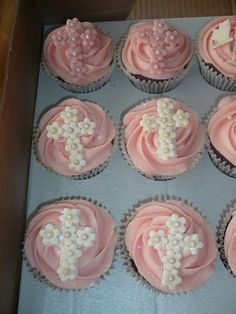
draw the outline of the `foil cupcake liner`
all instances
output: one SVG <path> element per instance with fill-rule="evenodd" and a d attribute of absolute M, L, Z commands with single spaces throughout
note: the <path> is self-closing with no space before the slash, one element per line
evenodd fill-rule
<path fill-rule="evenodd" d="M 38 149 L 38 139 L 40 135 L 39 127 L 39 123 L 42 116 L 50 109 L 56 106 L 50 106 L 43 111 L 40 115 L 36 124 L 33 129 L 32 142 L 32 149 L 35 157 L 38 163 L 42 165 L 45 169 L 51 173 L 64 177 L 75 180 L 83 180 L 91 178 L 99 174 L 100 173 L 107 167 L 111 160 L 117 148 L 118 144 L 118 131 L 116 125 L 116 124 L 113 118 L 107 110 L 101 106 L 97 104 L 100 108 L 102 108 L 107 115 L 111 118 L 117 131 L 116 130 L 116 135 L 113 141 L 112 146 L 113 144 L 112 151 L 109 157 L 105 162 L 90 170 L 85 172 L 78 175 L 64 175 L 57 172 L 52 168 L 42 162 Z"/>
<path fill-rule="evenodd" d="M 159 295 L 169 296 L 184 295 L 191 293 L 199 289 L 202 285 L 207 283 L 214 275 L 214 274 L 206 281 L 198 287 L 188 291 L 176 292 L 173 293 L 169 292 L 165 292 L 158 289 L 153 286 L 140 275 L 133 260 L 132 260 L 126 247 L 125 240 L 125 236 L 126 228 L 136 215 L 138 212 L 136 209 L 149 202 L 164 202 L 172 200 L 181 201 L 190 206 L 204 219 L 210 224 L 206 217 L 201 213 L 197 207 L 193 207 L 192 203 L 179 197 L 175 196 L 163 195 L 159 196 L 156 196 L 148 198 L 137 203 L 130 209 L 125 213 L 123 218 L 121 221 L 119 244 L 120 253 L 123 259 L 123 264 L 130 275 L 138 282 L 139 282 L 151 291 Z"/>
<path fill-rule="evenodd" d="M 220 156 L 215 153 L 211 146 L 211 142 L 209 136 L 207 136 L 205 145 L 208 152 L 208 154 L 213 164 L 223 173 L 228 176 L 232 178 L 236 178 L 236 167 L 231 167 L 227 161 L 228 160 L 223 160 Z M 217 107 L 213 106 L 204 117 L 204 122 L 207 128 L 209 122 L 211 118 L 216 112 L 218 110 Z"/>
<path fill-rule="evenodd" d="M 229 272 L 233 277 L 236 277 L 236 274 L 233 273 L 228 263 L 227 257 L 225 256 L 224 243 L 224 239 L 226 230 L 229 223 L 232 217 L 232 213 L 236 210 L 236 199 L 234 200 L 232 200 L 231 203 L 226 206 L 226 210 L 225 208 L 220 216 L 220 219 L 218 223 L 217 230 L 217 241 L 218 249 L 220 256 L 222 262 L 224 266 Z"/>
<path fill-rule="evenodd" d="M 174 175 L 173 176 L 169 175 L 149 175 L 144 172 L 135 166 L 131 159 L 130 158 L 126 148 L 125 137 L 125 128 L 122 122 L 121 122 L 119 127 L 118 136 L 118 143 L 119 149 L 123 157 L 131 168 L 135 169 L 138 173 L 149 179 L 156 181 L 168 181 L 174 179 L 178 177 L 186 174 L 190 171 L 197 165 L 201 158 L 203 153 L 204 147 L 204 145 L 202 151 L 197 154 L 196 155 L 194 160 L 189 168 L 185 171 L 180 174 Z M 143 102 L 152 100 L 153 99 L 151 96 L 150 98 L 146 98 L 136 103 L 129 108 L 129 110 Z M 206 133 L 205 136 L 204 142 L 206 142 Z M 155 97 L 156 100 L 159 97 Z M 127 109 L 125 113 L 128 112 Z M 162 97 L 164 96 L 159 96 Z M 176 98 L 171 98 L 174 99 Z"/>
<path fill-rule="evenodd" d="M 72 292 L 84 291 L 95 287 L 101 283 L 101 281 L 105 280 L 106 277 L 110 275 L 111 271 L 115 268 L 115 262 L 117 261 L 118 251 L 119 250 L 118 243 L 119 239 L 118 238 L 115 249 L 112 263 L 110 267 L 107 272 L 100 276 L 98 280 L 88 287 L 84 288 L 77 288 L 67 289 L 59 287 L 49 281 L 40 271 L 40 270 L 35 267 L 32 267 L 27 258 L 24 249 L 24 240 L 23 243 L 23 247 L 22 251 L 23 259 L 28 270 L 36 280 L 37 280 L 47 287 L 49 287 L 55 290 L 62 292 L 69 292 L 74 291 Z M 104 206 L 100 202 L 94 201 L 90 198 L 78 196 L 69 196 L 65 197 L 62 197 L 58 198 L 39 204 L 35 210 L 31 213 L 27 219 L 26 224 L 26 226 L 25 237 L 27 232 L 28 226 L 32 218 L 36 216 L 39 210 L 44 206 L 49 205 L 53 203 L 64 201 L 77 200 L 85 200 L 90 202 L 96 206 L 101 207 L 104 209 L 112 216 L 109 210 Z"/>
<path fill-rule="evenodd" d="M 150 80 L 149 78 L 143 79 L 138 78 L 127 70 L 124 65 L 122 59 L 122 50 L 128 35 L 127 33 L 123 35 L 118 43 L 117 48 L 116 57 L 118 65 L 122 71 L 129 79 L 134 86 L 142 91 L 147 93 L 156 94 L 165 93 L 173 89 L 182 81 L 184 77 L 189 71 L 194 61 L 194 53 L 190 60 L 181 74 L 173 78 L 157 81 Z"/>

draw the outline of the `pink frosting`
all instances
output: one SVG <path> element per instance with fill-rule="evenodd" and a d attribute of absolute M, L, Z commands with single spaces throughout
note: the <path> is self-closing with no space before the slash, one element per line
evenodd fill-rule
<path fill-rule="evenodd" d="M 210 226 L 191 206 L 187 205 L 181 201 L 169 200 L 171 201 L 161 202 L 156 201 L 147 203 L 137 208 L 137 213 L 126 229 L 125 238 L 126 245 L 130 256 L 134 261 L 139 273 L 153 286 L 161 291 L 170 292 L 178 292 L 187 291 L 198 287 L 212 276 L 214 269 L 214 262 L 217 252 L 214 234 Z M 149 232 L 153 230 L 157 231 L 161 229 L 166 230 L 166 220 L 174 213 L 186 219 L 186 234 L 190 234 L 197 233 L 204 246 L 196 255 L 185 254 L 181 261 L 182 267 L 178 270 L 183 282 L 173 291 L 161 285 L 161 281 L 163 269 L 163 264 L 161 260 L 165 253 L 165 249 L 157 250 L 152 247 L 148 246 L 147 242 L 149 237 Z"/>
<path fill-rule="evenodd" d="M 227 96 L 221 99 L 218 105 L 218 109 L 211 118 L 209 122 L 208 129 L 210 140 L 214 147 L 229 161 L 236 166 L 236 95 L 232 96 Z"/>
<path fill-rule="evenodd" d="M 234 40 L 230 42 L 220 46 L 216 48 L 213 48 L 214 42 L 212 38 L 213 30 L 217 29 L 220 23 L 224 22 L 228 18 L 230 19 L 231 29 L 231 34 L 233 31 L 234 37 L 236 33 L 235 29 L 236 25 L 236 16 L 227 17 L 226 16 L 215 19 L 205 26 L 201 32 L 198 41 L 199 52 L 201 56 L 207 64 L 208 63 L 213 64 L 220 72 L 229 77 L 236 78 L 236 63 L 227 62 L 233 58 L 233 52 Z"/>
<path fill-rule="evenodd" d="M 193 55 L 193 49 L 189 37 L 187 33 L 171 26 L 162 20 L 157 20 L 153 22 L 145 22 L 137 23 L 131 26 L 124 46 L 122 52 L 122 60 L 124 65 L 129 72 L 153 79 L 167 79 L 175 77 L 181 74 Z"/>
<path fill-rule="evenodd" d="M 43 164 L 53 169 L 60 174 L 65 175 L 78 175 L 95 168 L 105 162 L 111 155 L 113 148 L 112 142 L 116 135 L 116 128 L 111 118 L 105 113 L 103 109 L 94 103 L 71 98 L 61 102 L 55 107 L 46 112 L 40 120 L 39 127 L 38 151 Z M 86 165 L 79 170 L 73 170 L 68 167 L 69 162 L 68 159 L 69 154 L 65 149 L 66 139 L 59 138 L 57 141 L 47 137 L 47 125 L 56 122 L 64 122 L 60 116 L 60 112 L 64 110 L 67 105 L 78 110 L 78 122 L 82 121 L 87 117 L 96 123 L 95 131 L 93 135 L 85 136 L 81 135 L 80 140 L 83 147 L 83 156 L 86 161 Z"/>
<path fill-rule="evenodd" d="M 204 145 L 205 131 L 204 127 L 200 122 L 197 113 L 191 108 L 182 102 L 175 100 L 174 103 L 174 110 L 178 110 L 180 108 L 185 111 L 189 112 L 190 116 L 188 128 L 178 128 L 176 133 L 177 157 L 166 160 L 161 160 L 156 152 L 158 145 L 158 139 L 159 133 L 158 129 L 147 132 L 145 132 L 139 123 L 144 114 L 156 114 L 157 110 L 156 99 L 142 103 L 129 111 L 123 118 L 123 122 L 125 129 L 125 139 L 127 152 L 134 165 L 139 169 L 149 175 L 155 176 L 156 175 L 165 175 L 169 176 L 181 174 L 191 167 L 196 158 L 197 154 L 202 151 Z"/>
<path fill-rule="evenodd" d="M 44 43 L 44 48 L 43 46 L 45 60 L 52 73 L 67 82 L 86 85 L 103 77 L 107 73 L 110 68 L 113 57 L 113 50 L 112 41 L 110 37 L 99 29 L 94 27 L 92 24 L 87 22 L 81 23 L 74 19 L 72 21 L 68 20 L 66 25 L 59 28 L 51 32 L 47 37 Z M 57 35 L 61 40 L 58 44 Z M 73 35 L 77 40 L 71 39 Z M 70 23 L 72 23 L 73 27 L 69 27 Z"/>
<path fill-rule="evenodd" d="M 225 255 L 227 259 L 229 265 L 233 273 L 236 274 L 236 211 L 234 211 L 232 215 L 232 218 L 229 223 L 226 230 L 225 234 L 224 243 L 224 247 Z"/>
<path fill-rule="evenodd" d="M 106 273 L 112 264 L 117 238 L 115 230 L 115 221 L 107 211 L 87 201 L 79 200 L 62 201 L 43 206 L 30 222 L 26 233 L 24 250 L 28 261 L 32 267 L 40 271 L 50 282 L 59 287 L 67 289 L 76 289 L 85 288 L 96 283 L 101 276 Z M 62 213 L 63 208 L 80 208 L 80 226 L 88 226 L 93 227 L 96 235 L 96 239 L 92 248 L 82 248 L 82 256 L 78 258 L 78 272 L 76 280 L 61 281 L 56 271 L 59 266 L 60 258 L 60 250 L 55 246 L 45 246 L 42 242 L 42 238 L 39 234 L 40 230 L 49 223 L 56 226 L 61 223 L 59 218 Z"/>

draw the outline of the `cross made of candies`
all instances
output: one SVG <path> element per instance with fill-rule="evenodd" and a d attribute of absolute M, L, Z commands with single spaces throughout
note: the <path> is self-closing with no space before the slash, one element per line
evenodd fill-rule
<path fill-rule="evenodd" d="M 165 252 L 161 260 L 163 264 L 163 270 L 162 275 L 161 284 L 171 290 L 174 290 L 177 286 L 181 284 L 182 280 L 179 271 L 183 265 L 181 261 L 184 256 L 190 255 L 194 255 L 198 254 L 199 250 L 203 248 L 203 243 L 200 239 L 198 234 L 195 233 L 191 234 L 184 234 L 186 230 L 186 219 L 182 216 L 176 214 L 172 214 L 166 221 L 166 229 L 153 230 L 149 231 L 149 238 L 147 244 L 154 249 L 158 251 Z"/>
<path fill-rule="evenodd" d="M 89 136 L 93 135 L 95 131 L 96 123 L 92 121 L 86 116 L 82 122 L 78 122 L 78 109 L 68 106 L 66 106 L 64 110 L 60 114 L 61 122 L 54 121 L 46 126 L 47 134 L 47 138 L 54 140 L 58 140 L 65 139 L 66 141 L 65 146 L 65 150 L 68 154 L 68 167 L 73 170 L 79 171 L 82 167 L 86 165 L 86 161 L 83 156 L 83 146 L 80 140 L 80 136 Z"/>
<path fill-rule="evenodd" d="M 72 280 L 76 279 L 78 271 L 78 259 L 82 254 L 82 248 L 89 248 L 93 247 L 96 236 L 92 227 L 84 227 L 80 226 L 80 209 L 76 208 L 63 208 L 62 213 L 59 218 L 60 224 L 58 225 L 48 224 L 41 228 L 39 234 L 42 238 L 42 242 L 44 246 L 57 246 L 60 250 L 60 261 L 58 269 L 57 267 L 57 272 L 61 281 Z"/>
<path fill-rule="evenodd" d="M 84 53 L 86 53 L 92 48 L 96 45 L 98 39 L 97 32 L 95 28 L 92 24 L 88 22 L 84 23 L 78 22 L 80 21 L 76 18 L 66 20 L 66 27 L 58 30 L 53 33 L 52 38 L 53 42 L 55 46 L 64 46 L 67 48 L 65 53 L 70 65 L 71 74 L 76 77 L 80 77 L 86 74 L 88 68 L 86 65 L 86 61 L 84 58 Z"/>
<path fill-rule="evenodd" d="M 143 129 L 144 132 L 147 132 L 155 130 L 159 130 L 158 143 L 158 147 L 156 152 L 160 159 L 165 160 L 176 157 L 176 134 L 177 128 L 186 128 L 189 124 L 189 118 L 190 116 L 188 112 L 184 112 L 181 108 L 174 112 L 174 107 L 173 100 L 166 98 L 161 98 L 157 100 L 157 114 L 152 115 L 144 114 L 140 121 L 140 125 Z"/>

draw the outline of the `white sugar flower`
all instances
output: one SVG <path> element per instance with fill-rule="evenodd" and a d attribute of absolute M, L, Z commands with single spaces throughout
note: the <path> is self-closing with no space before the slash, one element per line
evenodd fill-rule
<path fill-rule="evenodd" d="M 42 241 L 44 245 L 57 245 L 59 241 L 58 239 L 60 235 L 60 230 L 51 224 L 47 224 L 43 229 L 41 229 L 39 233 L 40 235 L 43 239 Z"/>
<path fill-rule="evenodd" d="M 176 132 L 174 128 L 172 127 L 166 126 L 168 127 L 162 128 L 159 130 L 159 137 L 164 140 L 169 143 L 170 142 L 174 139 L 176 138 Z"/>
<path fill-rule="evenodd" d="M 76 277 L 76 268 L 75 264 L 71 264 L 64 262 L 62 262 L 57 270 L 57 272 L 60 278 L 63 282 L 67 280 L 74 280 Z"/>
<path fill-rule="evenodd" d="M 174 107 L 173 102 L 171 99 L 165 98 L 161 98 L 157 100 L 157 111 L 160 116 L 164 116 L 170 114 L 172 111 Z"/>
<path fill-rule="evenodd" d="M 80 142 L 79 138 L 74 139 L 68 138 L 67 139 L 65 147 L 65 150 L 71 154 L 73 155 L 77 153 L 77 152 L 81 152 L 83 150 L 83 146 Z"/>
<path fill-rule="evenodd" d="M 190 115 L 188 112 L 184 112 L 182 109 L 178 109 L 180 110 L 177 110 L 175 114 L 173 115 L 173 119 L 175 122 L 176 127 L 178 128 L 182 127 L 185 128 L 187 127 L 189 123 L 189 119 Z"/>
<path fill-rule="evenodd" d="M 79 222 L 79 218 L 80 210 L 78 209 L 72 208 L 65 208 L 63 209 L 63 213 L 59 218 L 63 225 L 67 227 L 71 226 L 73 224 L 78 224 Z"/>
<path fill-rule="evenodd" d="M 204 246 L 202 241 L 200 241 L 199 236 L 198 234 L 192 234 L 190 235 L 186 235 L 184 239 L 184 251 L 189 251 L 192 253 L 190 254 L 196 255 L 200 249 Z"/>
<path fill-rule="evenodd" d="M 73 251 L 73 255 L 76 257 L 80 257 L 82 254 L 81 247 L 78 246 L 76 242 L 71 242 L 67 247 L 68 251 L 71 250 L 69 251 Z M 67 255 L 70 254 L 68 255 L 72 254 L 68 252 Z M 76 237 L 77 239 L 77 236 Z"/>
<path fill-rule="evenodd" d="M 184 244 L 184 239 L 183 234 L 179 233 L 175 234 L 169 234 L 168 237 L 168 243 L 166 245 L 166 250 L 170 250 L 176 252 L 181 252 L 179 251 L 183 250 Z"/>
<path fill-rule="evenodd" d="M 155 115 L 151 116 L 147 114 L 144 114 L 142 117 L 142 118 L 139 123 L 143 128 L 144 132 L 149 131 L 153 129 L 156 129 L 158 126 L 156 119 L 158 117 Z"/>
<path fill-rule="evenodd" d="M 66 124 L 72 122 L 77 122 L 78 118 L 78 114 L 77 116 L 78 110 L 75 108 L 73 108 L 69 106 L 66 106 L 64 110 L 64 111 L 61 112 L 60 115 L 63 119 Z"/>
<path fill-rule="evenodd" d="M 76 241 L 76 230 L 75 226 L 65 227 L 62 225 L 61 229 L 61 233 L 59 237 L 60 243 L 62 243 L 67 246 L 68 245 L 71 243 Z"/>
<path fill-rule="evenodd" d="M 47 133 L 47 137 L 50 138 L 55 139 L 53 140 L 58 140 L 63 134 L 63 129 L 61 125 L 57 122 L 53 122 L 53 123 L 46 126 Z"/>
<path fill-rule="evenodd" d="M 156 231 L 152 230 L 149 233 L 148 246 L 151 246 L 155 248 L 156 249 L 163 249 L 165 246 L 167 242 L 167 238 L 164 230 L 160 230 Z"/>
<path fill-rule="evenodd" d="M 168 270 L 164 270 L 162 275 L 162 279 L 161 284 L 164 286 L 168 287 L 168 289 L 173 290 L 182 282 L 182 278 L 179 275 L 177 270 L 175 269 L 169 271 Z"/>
<path fill-rule="evenodd" d="M 76 246 L 75 249 L 73 247 L 65 246 L 61 248 L 61 259 L 62 261 L 66 261 L 68 264 L 72 264 L 76 263 L 77 258 L 79 258 L 82 254 L 81 250 Z"/>
<path fill-rule="evenodd" d="M 164 269 L 166 270 L 179 269 L 181 266 L 180 259 L 181 261 L 182 255 L 178 252 L 174 252 L 170 250 L 167 250 L 166 254 L 167 255 L 162 257 L 162 261 L 164 265 Z"/>
<path fill-rule="evenodd" d="M 78 153 L 74 155 L 70 155 L 69 158 L 69 162 L 68 167 L 73 170 L 79 171 L 86 163 L 86 161 L 84 160 L 82 155 Z"/>
<path fill-rule="evenodd" d="M 81 135 L 93 135 L 95 130 L 96 124 L 93 120 L 92 122 L 88 117 L 86 117 L 83 122 L 79 122 L 79 126 L 81 130 Z"/>
<path fill-rule="evenodd" d="M 69 138 L 74 139 L 80 135 L 80 128 L 79 128 L 77 123 L 75 122 L 71 122 L 67 124 L 63 124 L 63 127 L 64 131 L 63 135 L 65 138 Z"/>
<path fill-rule="evenodd" d="M 176 214 L 172 214 L 169 219 L 168 219 L 166 224 L 169 229 L 169 232 L 173 234 L 178 233 L 184 233 L 186 229 L 185 227 L 186 219 L 183 217 L 179 216 Z"/>
<path fill-rule="evenodd" d="M 161 139 L 159 139 L 158 142 L 159 146 L 156 151 L 156 152 L 161 160 L 168 160 L 168 159 L 176 157 L 176 148 L 173 142 L 168 143 Z"/>
<path fill-rule="evenodd" d="M 171 113 L 167 113 L 169 114 L 162 114 L 160 117 L 159 114 L 156 118 L 156 121 L 159 126 L 160 130 L 161 129 L 168 127 L 172 127 L 174 126 L 174 122 L 172 118 Z"/>
<path fill-rule="evenodd" d="M 84 246 L 85 247 L 92 247 L 96 238 L 96 236 L 92 227 L 85 227 L 78 230 L 77 231 L 77 238 L 76 242 L 80 247 Z"/>

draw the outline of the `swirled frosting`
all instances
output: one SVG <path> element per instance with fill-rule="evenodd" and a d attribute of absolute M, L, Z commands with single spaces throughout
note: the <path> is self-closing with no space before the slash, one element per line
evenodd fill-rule
<path fill-rule="evenodd" d="M 218 152 L 222 155 L 236 167 L 236 95 L 233 96 L 229 96 L 223 97 L 220 101 L 218 105 L 218 110 L 214 113 L 209 122 L 208 127 L 208 132 L 210 140 L 212 144 Z"/>
<path fill-rule="evenodd" d="M 137 23 L 131 26 L 122 51 L 122 60 L 125 67 L 130 73 L 158 80 L 173 78 L 181 74 L 193 55 L 193 49 L 189 37 L 187 33 L 171 26 L 163 20 L 156 20 L 153 22 L 145 22 Z"/>
<path fill-rule="evenodd" d="M 225 234 L 224 243 L 224 247 L 225 255 L 227 259 L 229 265 L 233 273 L 236 274 L 236 212 L 235 210 L 232 214 L 232 217 L 227 227 Z"/>
<path fill-rule="evenodd" d="M 80 23 L 75 17 L 73 20 L 67 20 L 66 25 L 56 29 L 49 34 L 45 40 L 43 50 L 46 63 L 52 73 L 67 82 L 82 85 L 86 85 L 103 77 L 110 68 L 113 57 L 113 50 L 112 41 L 110 37 L 99 29 L 94 27 L 91 23 L 87 22 Z"/>
<path fill-rule="evenodd" d="M 125 142 L 127 152 L 134 166 L 146 174 L 153 176 L 157 175 L 170 176 L 181 174 L 191 167 L 197 156 L 202 150 L 204 145 L 205 131 L 204 127 L 200 122 L 197 113 L 191 108 L 179 100 L 175 100 L 168 98 L 158 98 L 158 99 L 169 100 L 172 102 L 175 113 L 179 108 L 189 113 L 189 122 L 187 127 L 179 127 L 174 134 L 176 137 L 176 156 L 166 160 L 161 159 L 157 153 L 159 142 L 159 127 L 147 131 L 139 124 L 145 115 L 153 115 L 157 113 L 157 98 L 150 101 L 143 102 L 126 113 L 123 119 Z"/>
<path fill-rule="evenodd" d="M 230 17 L 222 17 L 215 19 L 205 26 L 202 30 L 199 36 L 198 42 L 198 46 L 200 55 L 206 63 L 212 64 L 215 68 L 226 76 L 236 79 L 236 46 L 234 49 L 236 38 L 236 19 L 235 15 Z M 225 43 L 216 45 L 213 39 L 213 32 L 218 31 L 221 23 L 226 21 L 228 18 L 230 22 L 230 31 L 228 35 L 226 30 L 220 30 L 223 34 L 221 35 L 223 39 L 228 36 L 231 36 L 233 40 L 229 41 Z"/>
<path fill-rule="evenodd" d="M 40 160 L 44 165 L 63 175 L 79 175 L 97 167 L 105 162 L 111 156 L 113 148 L 113 142 L 116 135 L 116 129 L 112 120 L 104 111 L 100 106 L 88 101 L 82 101 L 72 98 L 63 101 L 45 113 L 40 120 L 38 128 L 39 135 L 37 144 L 37 148 Z M 71 115 L 71 121 L 66 119 L 68 114 Z M 77 146 L 78 154 L 72 147 Z M 86 133 L 85 127 L 89 126 Z M 73 132 L 69 133 L 71 128 Z M 75 139 L 78 142 L 74 143 Z"/>
<path fill-rule="evenodd" d="M 30 221 L 26 232 L 24 250 L 27 259 L 31 266 L 41 272 L 50 282 L 58 287 L 69 289 L 79 289 L 88 287 L 96 283 L 101 276 L 106 273 L 112 264 L 117 238 L 115 230 L 115 221 L 106 210 L 85 200 L 76 199 L 74 200 L 60 201 L 43 206 L 40 209 Z M 65 207 L 67 211 L 71 211 L 79 210 L 79 219 L 77 219 L 75 226 L 82 230 L 93 230 L 94 235 L 90 242 L 84 243 L 79 242 L 79 256 L 75 259 L 70 259 L 64 274 L 67 278 L 62 277 L 63 273 L 59 276 L 60 272 L 59 265 L 63 271 L 62 252 L 60 244 L 55 245 L 49 242 L 44 242 L 46 240 L 42 236 L 45 226 L 49 231 L 48 225 L 62 234 L 57 239 L 58 243 L 62 242 L 66 239 L 66 245 L 71 248 L 71 258 L 75 250 L 76 242 L 72 243 L 74 239 L 69 237 L 65 238 L 66 233 L 62 225 L 69 222 L 69 216 L 62 216 Z M 74 279 L 67 279 L 70 274 L 71 269 L 74 273 Z M 87 236 L 87 242 L 89 238 L 89 233 L 84 233 L 83 237 Z M 70 226 L 68 230 L 72 233 L 74 227 Z M 49 232 L 46 238 L 49 240 Z M 65 268 L 65 259 L 64 261 L 64 270 Z M 74 269 L 72 266 L 74 262 Z"/>
<path fill-rule="evenodd" d="M 154 201 L 146 203 L 137 208 L 137 212 L 135 216 L 128 225 L 125 234 L 125 241 L 127 249 L 131 258 L 137 267 L 139 274 L 154 287 L 162 291 L 171 293 L 178 292 L 187 291 L 198 287 L 211 277 L 214 271 L 214 262 L 217 252 L 214 234 L 209 224 L 190 206 L 181 201 L 172 200 L 166 201 Z M 178 232 L 173 236 L 173 230 Z M 192 243 L 190 239 L 195 239 Z M 168 276 L 169 271 L 172 275 Z M 190 247 L 194 248 L 193 252 Z"/>

